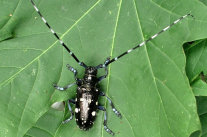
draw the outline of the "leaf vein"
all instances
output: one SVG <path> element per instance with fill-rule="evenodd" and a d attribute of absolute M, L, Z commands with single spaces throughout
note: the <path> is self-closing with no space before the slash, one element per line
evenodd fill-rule
<path fill-rule="evenodd" d="M 184 110 L 189 113 L 190 113 L 188 109 L 185 109 L 187 108 L 183 105 L 185 104 L 180 103 L 182 102 L 176 97 L 178 96 L 175 96 L 175 95 L 170 89 L 167 85 L 163 83 L 160 79 L 156 77 L 157 80 L 170 91 L 171 91 L 170 93 L 172 94 L 179 103 L 182 107 L 183 106 Z"/>
<path fill-rule="evenodd" d="M 57 39 L 52 45 L 47 48 L 49 49 L 47 49 L 38 56 L 36 58 L 26 65 L 20 70 L 13 75 L 9 78 L 0 84 L 0 88 L 2 85 L 6 85 L 7 84 L 15 77 L 29 66 L 35 61 L 41 57 L 43 55 L 55 45 L 58 41 Z M 91 8 L 88 8 L 90 9 L 85 12 L 87 13 L 84 13 L 71 27 L 60 37 L 62 38 L 68 33 L 69 33 L 72 28 L 80 22 L 82 18 L 84 18 L 97 4 L 102 0 L 97 1 Z"/>
<path fill-rule="evenodd" d="M 161 103 L 165 114 L 166 119 L 167 117 L 167 121 L 168 119 L 166 112 L 164 108 L 164 107 L 161 96 L 159 93 L 157 85 L 155 80 L 155 76 L 153 72 L 151 63 L 149 57 L 146 46 L 145 44 L 144 48 L 145 48 L 144 52 L 145 51 L 147 59 L 148 62 L 150 67 L 149 66 L 153 79 L 154 82 L 153 83 L 155 84 L 156 90 L 157 92 Z M 142 39 L 144 42 L 144 38 L 141 24 L 139 17 L 138 10 L 136 6 L 136 4 L 135 0 L 133 0 L 134 2 L 134 6 L 137 17 L 138 22 L 138 26 L 140 26 L 140 30 L 142 35 Z M 169 121 L 168 121 L 168 125 L 169 129 L 172 129 L 170 127 Z M 170 130 L 172 135 L 174 136 L 174 135 L 171 130 Z M 159 132 L 160 134 L 160 131 Z"/>
<path fill-rule="evenodd" d="M 42 130 L 51 135 L 52 136 L 53 136 L 52 133 L 51 133 L 48 131 L 39 127 L 35 126 L 32 127 L 34 128 L 38 128 L 36 129 Z"/>
<path fill-rule="evenodd" d="M 13 14 L 8 20 L 1 28 L 5 27 L 14 16 L 15 13 L 18 8 L 20 3 L 22 0 L 20 0 L 17 5 L 13 12 Z"/>
<path fill-rule="evenodd" d="M 117 12 L 116 22 L 114 28 L 114 32 L 112 40 L 112 44 L 111 47 L 112 45 L 111 50 L 110 57 L 112 57 L 113 53 L 114 45 L 115 41 L 116 33 L 117 28 L 119 19 L 120 11 L 122 4 L 122 0 L 120 0 L 119 4 L 119 8 Z M 107 86 L 106 95 L 108 95 L 109 90 L 109 86 L 111 71 L 111 65 L 109 65 L 108 72 Z M 103 129 L 104 129 L 102 124 L 102 135 L 101 136 L 103 137 Z M 105 100 L 105 102 L 104 106 L 106 107 L 107 100 Z"/>
<path fill-rule="evenodd" d="M 196 67 L 199 62 L 200 59 L 203 54 L 203 53 L 205 50 L 204 51 L 205 47 L 206 46 L 202 46 L 202 49 L 198 58 L 197 59 L 196 63 L 194 63 L 195 65 L 193 67 L 192 72 L 195 72 Z M 203 45 L 207 44 L 206 43 L 206 41 L 205 41 Z"/>
<path fill-rule="evenodd" d="M 43 50 L 42 49 L 30 48 L 3 48 L 5 49 L 0 49 L 0 51 L 3 50 L 34 50 L 43 52 Z"/>
<path fill-rule="evenodd" d="M 28 96 L 25 103 L 23 110 L 21 115 L 20 120 L 17 131 L 17 136 L 19 136 L 20 125 L 22 124 L 22 119 L 24 115 L 25 111 L 25 109 L 29 100 L 30 95 L 33 93 L 34 86 L 38 76 L 39 72 L 39 66 L 40 68 L 39 59 L 37 65 L 38 63 L 38 67 L 37 72 L 35 79 L 35 80 L 31 89 L 31 91 Z"/>

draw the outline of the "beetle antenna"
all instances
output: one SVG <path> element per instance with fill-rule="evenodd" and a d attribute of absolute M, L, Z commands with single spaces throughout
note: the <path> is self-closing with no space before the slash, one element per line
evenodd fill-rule
<path fill-rule="evenodd" d="M 68 52 L 78 64 L 86 68 L 87 67 L 84 63 L 79 61 L 79 60 L 75 55 L 75 54 L 71 52 L 71 51 L 66 45 L 60 38 L 57 34 L 51 27 L 42 15 L 37 7 L 33 1 L 34 0 L 31 0 L 31 4 L 32 3 L 34 8 L 37 12 L 41 18 L 42 20 L 45 24 L 50 30 L 58 40 L 60 43 Z"/>
<path fill-rule="evenodd" d="M 105 64 L 104 65 L 106 66 L 113 62 L 117 61 L 118 59 L 122 57 L 136 49 L 144 45 L 155 38 L 162 33 L 166 31 L 174 25 L 181 21 L 183 19 L 187 17 L 188 16 L 190 16 L 194 18 L 192 14 L 191 16 L 190 12 L 189 14 L 187 14 L 174 21 L 173 23 L 163 29 L 159 32 L 152 36 L 148 39 L 144 41 L 136 46 L 130 49 L 118 56 L 112 59 Z"/>

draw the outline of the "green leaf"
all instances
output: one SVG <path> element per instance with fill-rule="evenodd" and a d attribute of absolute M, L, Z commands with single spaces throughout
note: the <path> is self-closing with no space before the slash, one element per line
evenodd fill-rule
<path fill-rule="evenodd" d="M 207 96 L 207 83 L 200 79 L 194 82 L 192 83 L 194 84 L 191 84 L 193 91 L 195 96 Z"/>
<path fill-rule="evenodd" d="M 207 102 L 207 97 L 196 97 L 198 109 L 198 112 L 202 126 L 202 136 L 200 137 L 206 137 L 207 135 L 207 104 L 206 106 Z"/>
<path fill-rule="evenodd" d="M 207 38 L 207 7 L 197 0 L 174 0 L 170 1 L 158 0 L 133 0 L 129 1 L 117 0 L 93 0 L 87 1 L 81 0 L 60 1 L 54 0 L 40 1 L 36 0 L 35 2 L 43 15 L 56 32 L 77 56 L 82 61 L 89 65 L 97 65 L 104 62 L 107 56 L 115 57 L 145 40 L 159 31 L 180 17 L 190 12 L 194 15 L 195 19 L 191 18 L 187 18 L 144 46 L 117 61 L 109 66 L 109 75 L 104 81 L 100 83 L 101 88 L 113 101 L 118 110 L 122 113 L 123 117 L 121 120 L 115 116 L 106 100 L 102 100 L 102 104 L 106 107 L 108 118 L 108 126 L 115 132 L 118 137 L 132 136 L 137 137 L 180 137 L 199 136 L 201 128 L 196 108 L 196 102 L 185 73 L 185 56 L 182 47 L 184 42 Z M 12 137 L 33 136 L 87 136 L 93 137 L 102 136 L 111 136 L 104 131 L 103 126 L 103 112 L 99 111 L 94 125 L 92 129 L 86 132 L 80 130 L 76 125 L 74 120 L 64 125 L 60 124 L 62 120 L 68 118 L 67 114 L 63 119 L 63 112 L 55 112 L 50 110 L 50 106 L 55 102 L 69 99 L 75 97 L 75 87 L 71 88 L 65 92 L 55 91 L 52 84 L 57 83 L 61 86 L 74 82 L 73 74 L 67 70 L 65 66 L 68 63 L 79 71 L 79 77 L 83 76 L 84 71 L 61 46 L 38 16 L 29 0 L 20 0 L 17 2 L 0 0 L 0 20 L 0 52 L 0 136 Z M 53 112 L 55 116 L 47 120 L 43 119 L 50 116 Z M 12 6 L 5 7 L 5 3 Z"/>
<path fill-rule="evenodd" d="M 205 0 L 200 0 L 203 4 L 207 5 L 207 1 Z"/>
<path fill-rule="evenodd" d="M 46 137 L 50 137 L 54 135 L 58 128 L 60 127 L 62 118 L 63 118 L 62 112 L 61 111 L 57 111 L 53 109 L 51 109 L 41 117 L 37 122 L 35 126 L 33 126 L 29 131 L 28 129 L 27 135 L 30 136 Z"/>
<path fill-rule="evenodd" d="M 200 40 L 195 42 L 192 44 L 187 44 L 184 46 L 187 60 L 186 67 L 186 72 L 188 77 L 191 83 L 192 82 L 196 79 L 201 72 L 204 72 L 202 73 L 207 74 L 207 59 L 206 61 L 207 55 L 207 39 L 203 39 L 205 40 Z"/>

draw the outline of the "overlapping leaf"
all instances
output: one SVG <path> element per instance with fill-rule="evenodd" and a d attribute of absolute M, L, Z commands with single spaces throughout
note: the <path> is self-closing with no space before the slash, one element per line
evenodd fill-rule
<path fill-rule="evenodd" d="M 206 106 L 207 102 L 207 97 L 205 96 L 198 96 L 197 98 L 196 96 L 198 108 L 198 112 L 202 126 L 202 137 L 206 137 L 207 135 L 207 104 Z"/>
<path fill-rule="evenodd" d="M 191 82 L 196 79 L 201 72 L 203 72 L 205 76 L 207 73 L 207 63 L 206 59 L 207 55 L 207 45 L 206 40 L 199 40 L 192 44 L 186 44 L 185 46 L 185 50 L 187 58 L 186 70 L 188 77 L 190 81 Z"/>
<path fill-rule="evenodd" d="M 202 40 L 200 40 L 190 44 L 191 43 L 185 44 L 184 49 L 185 47 L 185 49 L 187 61 L 186 65 L 186 69 L 187 75 L 189 79 L 190 83 L 191 86 L 195 96 L 196 96 L 198 112 L 200 119 L 202 127 L 202 137 L 205 137 L 206 135 L 207 126 L 206 125 L 207 116 L 206 114 L 207 110 L 206 105 L 207 97 L 206 99 L 207 93 L 206 72 L 207 63 L 206 60 L 207 55 L 206 52 L 207 47 L 206 40 L 206 39 Z"/>

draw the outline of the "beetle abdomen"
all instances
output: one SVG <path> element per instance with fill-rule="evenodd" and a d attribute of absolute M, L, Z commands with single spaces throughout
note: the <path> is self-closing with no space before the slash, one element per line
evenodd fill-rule
<path fill-rule="evenodd" d="M 94 87 L 89 88 L 88 86 L 84 85 L 80 87 L 79 86 L 77 92 L 77 96 L 75 112 L 76 122 L 80 129 L 87 130 L 92 127 L 93 124 L 96 116 L 96 112 L 98 104 L 98 90 L 94 89 L 96 88 Z"/>

